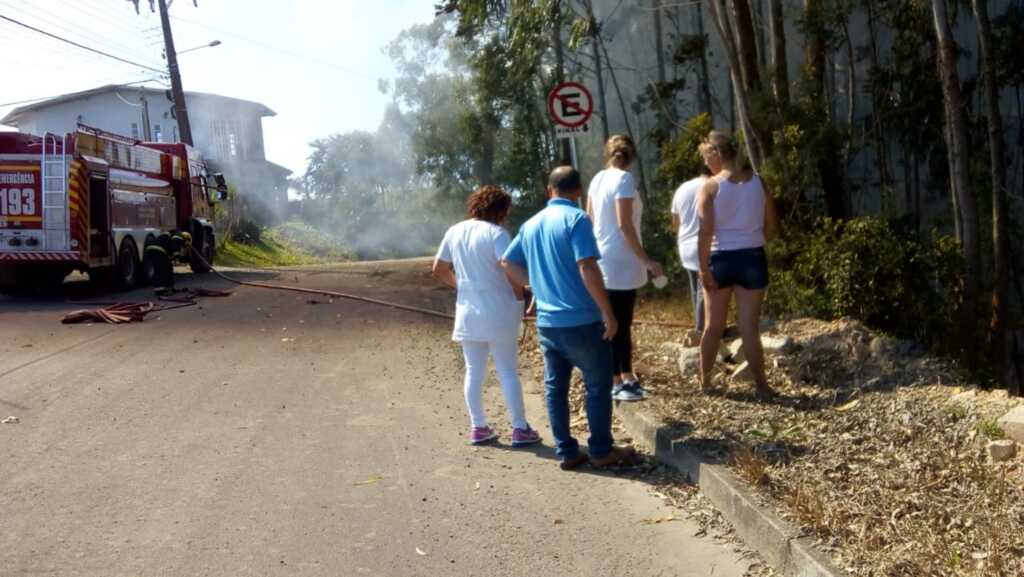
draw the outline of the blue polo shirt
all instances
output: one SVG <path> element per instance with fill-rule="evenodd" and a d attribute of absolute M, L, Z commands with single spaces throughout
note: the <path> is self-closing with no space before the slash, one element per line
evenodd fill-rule
<path fill-rule="evenodd" d="M 596 323 L 602 320 L 599 308 L 586 289 L 578 268 L 578 262 L 586 258 L 600 258 L 592 223 L 585 213 L 569 200 L 556 198 L 549 201 L 547 207 L 523 224 L 519 232 L 504 254 L 504 260 L 526 267 L 537 305 L 537 325 L 541 327 L 562 328 Z"/>

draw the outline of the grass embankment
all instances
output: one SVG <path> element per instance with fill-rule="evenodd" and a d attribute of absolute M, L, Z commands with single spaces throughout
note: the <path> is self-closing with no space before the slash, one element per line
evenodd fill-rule
<path fill-rule="evenodd" d="M 303 265 L 320 263 L 321 259 L 288 242 L 281 239 L 273 230 L 263 232 L 259 241 L 253 245 L 229 240 L 217 248 L 216 265 L 236 267 L 270 267 Z"/>

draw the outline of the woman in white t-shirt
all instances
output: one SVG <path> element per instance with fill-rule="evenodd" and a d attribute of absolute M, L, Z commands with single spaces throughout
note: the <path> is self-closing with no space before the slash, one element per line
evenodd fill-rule
<path fill-rule="evenodd" d="M 605 144 L 605 169 L 597 173 L 590 183 L 587 200 L 587 211 L 593 222 L 595 235 L 601 255 L 599 264 L 619 328 L 613 340 L 613 398 L 622 401 L 634 401 L 642 399 L 646 394 L 632 370 L 631 359 L 632 353 L 631 330 L 637 290 L 648 282 L 648 272 L 659 278 L 663 273 L 661 265 L 649 257 L 644 249 L 640 236 L 643 207 L 642 200 L 637 193 L 636 183 L 629 169 L 635 157 L 635 147 L 631 137 L 623 135 L 612 135 Z"/>
<path fill-rule="evenodd" d="M 721 169 L 721 163 L 719 157 L 711 151 L 710 145 L 705 143 L 700 146 L 700 151 L 705 167 L 704 174 L 684 182 L 676 191 L 671 202 L 672 225 L 677 234 L 677 243 L 681 263 L 688 276 L 695 323 L 695 332 L 691 337 L 692 341 L 699 342 L 705 323 L 705 309 L 702 286 L 699 277 L 698 241 L 700 225 L 697 203 L 699 193 L 708 176 L 717 174 Z"/>
<path fill-rule="evenodd" d="M 523 313 L 523 287 L 514 286 L 498 264 L 510 242 L 509 234 L 500 226 L 506 219 L 511 205 L 511 197 L 498 186 L 485 186 L 473 193 L 467 201 L 469 219 L 452 226 L 445 235 L 433 264 L 433 276 L 457 290 L 455 322 L 452 339 L 462 344 L 466 367 L 464 394 L 471 421 L 470 444 L 487 443 L 497 438 L 495 431 L 488 426 L 482 400 L 482 389 L 486 376 L 489 352 L 493 358 L 513 428 L 511 440 L 513 447 L 540 442 L 540 436 L 526 421 L 521 384 L 518 377 L 517 340 Z"/>

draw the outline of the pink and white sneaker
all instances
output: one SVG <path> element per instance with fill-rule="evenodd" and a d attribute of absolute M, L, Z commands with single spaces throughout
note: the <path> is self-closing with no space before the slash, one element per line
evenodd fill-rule
<path fill-rule="evenodd" d="M 471 431 L 469 438 L 469 443 L 472 445 L 478 445 L 490 442 L 498 438 L 497 432 L 496 434 L 490 427 L 474 427 Z"/>
<path fill-rule="evenodd" d="M 513 429 L 511 445 L 514 447 L 520 447 L 535 444 L 541 441 L 541 438 L 538 432 L 528 426 L 526 429 L 516 428 Z"/>

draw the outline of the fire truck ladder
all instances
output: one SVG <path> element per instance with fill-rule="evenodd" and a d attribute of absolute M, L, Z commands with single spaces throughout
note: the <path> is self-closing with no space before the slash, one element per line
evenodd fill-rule
<path fill-rule="evenodd" d="M 68 171 L 66 154 L 67 138 L 66 133 L 59 142 L 56 135 L 47 133 L 43 138 L 43 148 L 41 158 L 41 177 L 43 209 L 43 226 L 45 237 L 45 249 L 49 251 L 69 251 L 69 228 L 67 182 Z M 58 141 L 60 146 L 58 151 Z"/>

